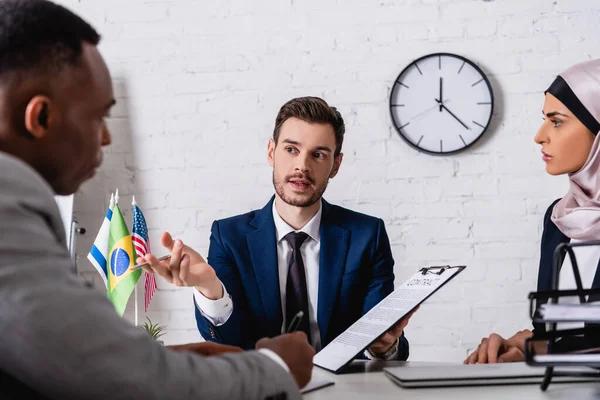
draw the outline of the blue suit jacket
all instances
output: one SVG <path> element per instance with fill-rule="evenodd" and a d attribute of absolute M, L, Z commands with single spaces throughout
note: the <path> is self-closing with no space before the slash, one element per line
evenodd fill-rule
<path fill-rule="evenodd" d="M 273 198 L 263 209 L 214 222 L 212 226 L 208 262 L 212 266 L 232 297 L 234 311 L 226 323 L 218 327 L 213 325 L 195 308 L 198 329 L 204 338 L 217 342 L 252 349 L 260 338 L 280 335 L 283 322 L 278 273 L 276 234 L 272 211 Z M 325 346 L 394 290 L 393 260 L 388 237 L 382 220 L 329 204 L 323 200 L 322 218 L 320 228 L 320 253 L 317 321 L 319 326 L 322 346 Z M 398 359 L 407 360 L 409 351 L 408 342 L 404 336 L 400 340 Z"/>
<path fill-rule="evenodd" d="M 544 228 L 541 241 L 541 254 L 538 278 L 537 291 L 548 291 L 552 290 L 552 276 L 554 257 L 554 253 L 557 246 L 563 243 L 569 243 L 571 239 L 562 233 L 554 223 L 551 218 L 553 208 L 560 199 L 556 199 L 548 208 L 544 217 Z M 580 349 L 600 346 L 600 339 L 599 330 L 594 331 L 590 330 L 590 334 L 583 337 L 566 337 L 560 340 L 555 347 L 555 351 L 571 351 Z M 600 288 L 600 260 L 593 280 L 591 288 Z M 546 325 L 534 323 L 534 332 L 537 334 L 543 334 Z M 596 296 L 590 296 L 589 301 L 600 301 Z M 557 262 L 562 266 L 562 259 Z M 584 284 L 584 289 L 590 288 Z"/>

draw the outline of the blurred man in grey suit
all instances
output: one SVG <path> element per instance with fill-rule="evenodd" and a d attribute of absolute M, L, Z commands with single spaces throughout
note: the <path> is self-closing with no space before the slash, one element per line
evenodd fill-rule
<path fill-rule="evenodd" d="M 201 343 L 166 348 L 155 342 L 143 331 L 120 318 L 104 294 L 84 284 L 75 271 L 65 245 L 65 234 L 53 194 L 73 194 L 83 182 L 93 176 L 102 159 L 101 147 L 111 143 L 105 119 L 115 102 L 109 71 L 96 47 L 100 37 L 91 26 L 66 9 L 44 0 L 0 0 L 0 387 L 0 399 L 19 398 L 90 399 L 296 399 L 300 397 L 298 387 L 306 384 L 311 377 L 313 351 L 302 332 L 259 341 L 256 351 L 243 352 L 236 348 Z M 223 354 L 232 351 L 240 354 Z"/>

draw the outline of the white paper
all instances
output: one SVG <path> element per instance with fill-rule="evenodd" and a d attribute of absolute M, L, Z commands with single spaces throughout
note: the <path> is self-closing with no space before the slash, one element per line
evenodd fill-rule
<path fill-rule="evenodd" d="M 581 304 L 556 304 L 548 303 L 540 306 L 540 313 L 543 319 L 547 322 L 600 322 L 600 304 L 596 303 L 588 304 L 585 303 Z"/>
<path fill-rule="evenodd" d="M 336 372 L 364 350 L 376 339 L 385 332 L 404 316 L 428 297 L 447 281 L 464 268 L 452 268 L 446 270 L 440 275 L 429 273 L 425 275 L 419 272 L 412 276 L 345 331 L 314 356 L 314 364 L 328 370 Z"/>
<path fill-rule="evenodd" d="M 548 354 L 546 355 L 536 355 L 532 358 L 534 362 L 547 363 L 551 362 L 572 363 L 582 365 L 589 363 L 600 364 L 600 354 Z"/>

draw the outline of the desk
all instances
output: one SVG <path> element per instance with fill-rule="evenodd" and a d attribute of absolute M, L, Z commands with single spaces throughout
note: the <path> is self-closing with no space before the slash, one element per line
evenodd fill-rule
<path fill-rule="evenodd" d="M 552 383 L 546 392 L 542 392 L 539 384 L 529 384 L 498 386 L 482 386 L 443 388 L 402 388 L 390 380 L 383 372 L 384 367 L 410 364 L 417 366 L 429 365 L 434 364 L 429 362 L 389 362 L 367 361 L 354 361 L 348 368 L 348 372 L 336 375 L 315 366 L 313 373 L 314 378 L 323 378 L 335 381 L 334 385 L 305 394 L 303 398 L 309 400 L 331 399 L 346 400 L 363 399 L 367 398 L 380 399 L 409 400 L 413 399 L 426 400 L 450 400 L 481 399 L 492 400 L 503 399 L 554 400 L 559 399 L 574 400 L 600 399 L 600 383 Z"/>

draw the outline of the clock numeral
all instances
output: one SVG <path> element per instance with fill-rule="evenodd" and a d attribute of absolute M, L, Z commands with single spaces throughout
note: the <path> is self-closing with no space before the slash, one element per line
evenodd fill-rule
<path fill-rule="evenodd" d="M 491 102 L 478 102 L 477 105 L 491 105 Z"/>
<path fill-rule="evenodd" d="M 459 136 L 464 145 L 467 146 L 467 144 L 462 136 L 462 135 L 459 134 Z"/>
<path fill-rule="evenodd" d="M 419 67 L 417 63 L 415 61 L 415 66 L 418 71 L 420 74 L 420 75 L 424 75 L 423 74 Z"/>
<path fill-rule="evenodd" d="M 411 123 L 409 122 L 407 122 L 407 123 L 399 127 L 398 129 L 402 129 Z"/>
<path fill-rule="evenodd" d="M 484 80 L 482 77 L 481 79 L 474 83 L 472 86 L 473 87 L 475 86 Z"/>
<path fill-rule="evenodd" d="M 444 152 L 443 151 L 443 142 L 444 141 L 440 140 L 440 153 Z"/>
<path fill-rule="evenodd" d="M 400 81 L 396 81 L 396 83 L 406 88 L 408 88 L 410 87 L 401 82 Z"/>
<path fill-rule="evenodd" d="M 406 105 L 402 104 L 393 104 L 390 106 L 395 107 L 403 107 Z"/>
<path fill-rule="evenodd" d="M 439 55 L 438 58 L 438 66 L 441 71 L 441 55 Z"/>
<path fill-rule="evenodd" d="M 463 68 L 466 63 L 466 61 L 463 61 L 463 63 L 458 71 L 458 74 L 460 74 Z"/>
<path fill-rule="evenodd" d="M 484 128 L 486 127 L 481 124 L 475 121 L 472 121 L 472 122 L 480 127 L 486 129 Z"/>
<path fill-rule="evenodd" d="M 417 146 L 419 146 L 424 136 L 422 135 L 416 145 Z"/>

